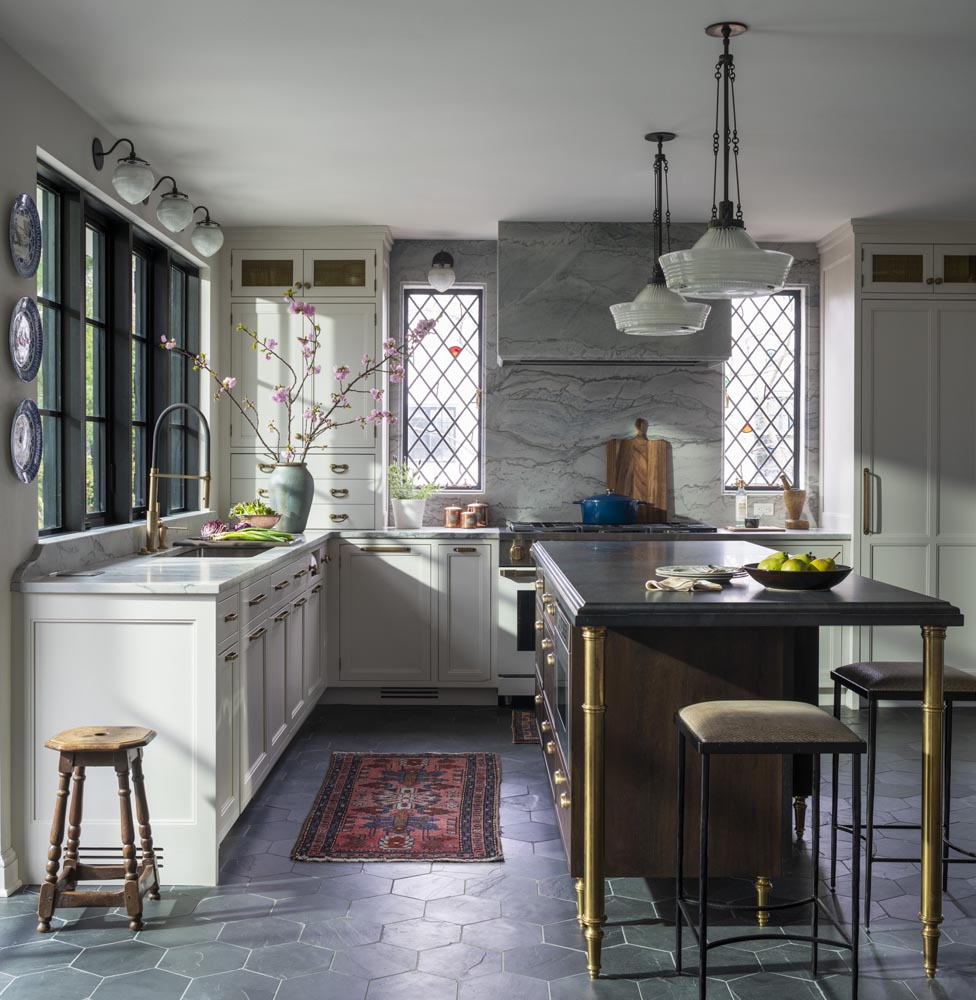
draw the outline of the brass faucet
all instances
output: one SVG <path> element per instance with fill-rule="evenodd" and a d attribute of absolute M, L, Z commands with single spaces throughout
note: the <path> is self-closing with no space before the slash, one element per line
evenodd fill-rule
<path fill-rule="evenodd" d="M 165 536 L 161 528 L 158 494 L 159 479 L 190 479 L 203 481 L 203 508 L 208 509 L 210 504 L 211 456 L 211 438 L 209 425 L 201 410 L 192 404 L 186 403 L 174 403 L 164 409 L 160 414 L 155 424 L 152 438 L 146 522 L 146 545 L 143 551 L 148 554 L 154 553 L 165 546 Z M 174 410 L 187 409 L 196 413 L 204 431 L 205 443 L 205 473 L 196 475 L 169 473 L 160 473 L 157 467 L 157 456 L 158 434 L 165 418 Z"/>

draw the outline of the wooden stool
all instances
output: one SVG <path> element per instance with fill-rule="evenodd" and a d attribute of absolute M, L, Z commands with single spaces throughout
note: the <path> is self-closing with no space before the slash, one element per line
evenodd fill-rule
<path fill-rule="evenodd" d="M 61 732 L 47 741 L 44 746 L 60 751 L 58 788 L 44 882 L 41 886 L 38 907 L 38 932 L 50 932 L 53 913 L 58 907 L 125 906 L 131 931 L 142 929 L 142 898 L 147 892 L 151 899 L 159 900 L 159 883 L 142 770 L 142 749 L 156 737 L 152 729 L 126 726 L 101 727 L 81 727 Z M 86 767 L 113 767 L 117 775 L 121 818 L 122 864 L 83 864 L 78 861 Z M 100 881 L 124 878 L 122 889 L 77 891 L 78 881 Z M 141 874 L 137 865 L 129 777 L 131 769 L 141 844 Z M 59 868 L 68 802 L 69 780 L 72 784 L 67 838 L 60 878 Z"/>

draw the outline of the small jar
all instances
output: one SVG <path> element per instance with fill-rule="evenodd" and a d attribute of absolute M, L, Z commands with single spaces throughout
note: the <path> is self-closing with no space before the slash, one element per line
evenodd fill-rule
<path fill-rule="evenodd" d="M 467 511 L 475 513 L 477 527 L 488 527 L 488 504 L 481 502 L 473 502 L 467 506 Z"/>
<path fill-rule="evenodd" d="M 444 526 L 447 528 L 461 528 L 461 522 L 462 508 L 458 506 L 449 506 L 444 509 Z"/>
<path fill-rule="evenodd" d="M 473 529 L 477 527 L 477 516 L 475 512 L 470 510 L 465 510 L 461 512 L 461 527 L 467 529 Z"/>

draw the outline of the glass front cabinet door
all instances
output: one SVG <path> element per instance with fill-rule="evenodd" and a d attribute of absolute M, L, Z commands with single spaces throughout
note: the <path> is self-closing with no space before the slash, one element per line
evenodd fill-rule
<path fill-rule="evenodd" d="M 862 290 L 866 292 L 887 293 L 964 294 L 976 292 L 976 245 L 964 244 L 864 244 L 863 252 Z"/>
<path fill-rule="evenodd" d="M 280 301 L 285 290 L 292 287 L 299 296 L 303 280 L 303 250 L 244 250 L 234 249 L 232 256 L 232 297 L 242 298 L 270 297 Z"/>
<path fill-rule="evenodd" d="M 346 250 L 305 250 L 302 293 L 307 298 L 373 298 L 376 293 L 376 251 Z"/>

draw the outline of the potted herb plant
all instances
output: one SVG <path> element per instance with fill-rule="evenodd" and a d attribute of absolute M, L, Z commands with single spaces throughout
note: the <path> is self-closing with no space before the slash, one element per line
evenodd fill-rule
<path fill-rule="evenodd" d="M 416 529 L 422 526 L 426 501 L 440 489 L 437 484 L 418 482 L 413 472 L 405 462 L 391 464 L 388 469 L 388 481 L 393 512 L 394 526 L 398 529 Z"/>

